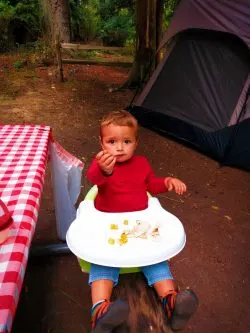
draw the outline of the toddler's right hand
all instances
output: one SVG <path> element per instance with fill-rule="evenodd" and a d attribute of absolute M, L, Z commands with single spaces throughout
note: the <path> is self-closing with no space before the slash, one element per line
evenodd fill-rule
<path fill-rule="evenodd" d="M 96 159 L 98 164 L 102 171 L 105 175 L 111 175 L 113 171 L 114 166 L 116 162 L 116 158 L 112 155 L 105 151 L 101 151 L 96 155 Z"/>

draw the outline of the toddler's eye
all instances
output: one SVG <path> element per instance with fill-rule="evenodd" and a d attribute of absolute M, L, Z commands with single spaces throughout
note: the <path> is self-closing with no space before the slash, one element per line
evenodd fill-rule
<path fill-rule="evenodd" d="M 115 143 L 115 140 L 112 139 L 108 141 L 108 143 L 113 144 Z"/>
<path fill-rule="evenodd" d="M 124 141 L 125 144 L 129 144 L 131 141 L 127 139 L 127 140 Z"/>

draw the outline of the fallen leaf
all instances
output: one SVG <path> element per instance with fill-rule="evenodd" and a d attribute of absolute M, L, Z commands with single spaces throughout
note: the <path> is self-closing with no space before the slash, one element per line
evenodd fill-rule
<path fill-rule="evenodd" d="M 230 216 L 226 215 L 224 216 L 227 220 L 232 221 L 232 218 Z"/>
<path fill-rule="evenodd" d="M 212 209 L 217 210 L 219 210 L 219 207 L 217 206 L 212 206 Z"/>

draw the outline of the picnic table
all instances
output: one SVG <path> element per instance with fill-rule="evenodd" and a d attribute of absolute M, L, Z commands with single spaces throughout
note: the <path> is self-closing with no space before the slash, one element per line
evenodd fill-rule
<path fill-rule="evenodd" d="M 40 201 L 42 193 L 47 161 L 50 159 L 52 163 L 53 187 L 58 237 L 65 241 L 66 230 L 75 217 L 75 211 L 74 204 L 80 192 L 81 174 L 83 163 L 64 149 L 53 137 L 51 127 L 42 125 L 0 125 L 0 198 L 6 205 L 11 214 L 14 221 L 10 231 L 10 235 L 6 241 L 0 245 L 0 333 L 10 332 L 16 311 L 25 273 L 31 245 L 37 223 Z"/>

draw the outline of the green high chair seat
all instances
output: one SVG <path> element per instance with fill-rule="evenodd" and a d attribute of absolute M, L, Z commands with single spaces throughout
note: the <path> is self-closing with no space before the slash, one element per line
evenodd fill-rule
<path fill-rule="evenodd" d="M 94 200 L 98 192 L 98 189 L 96 185 L 94 185 L 88 192 L 85 197 L 84 200 Z M 89 273 L 91 265 L 90 263 L 82 259 L 78 258 L 79 264 L 82 271 L 82 272 L 87 273 Z M 121 274 L 128 273 L 135 273 L 140 272 L 140 268 L 136 267 L 130 267 L 128 268 L 121 268 L 120 271 Z M 148 192 L 148 196 L 150 197 L 150 195 Z"/>

